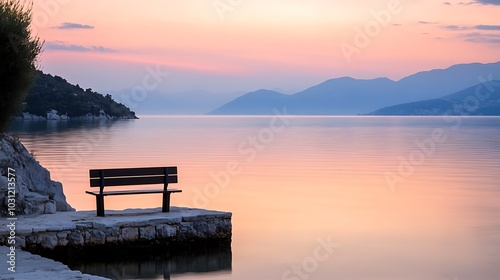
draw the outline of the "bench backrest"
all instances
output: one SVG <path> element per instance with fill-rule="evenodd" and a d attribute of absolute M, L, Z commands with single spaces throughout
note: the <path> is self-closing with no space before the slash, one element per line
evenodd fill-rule
<path fill-rule="evenodd" d="M 147 168 L 134 168 L 112 169 L 89 170 L 90 184 L 91 187 L 100 187 L 100 191 L 103 192 L 104 187 L 113 186 L 143 185 L 152 184 L 164 184 L 164 189 L 166 190 L 169 183 L 178 183 L 177 167 L 149 167 Z"/>

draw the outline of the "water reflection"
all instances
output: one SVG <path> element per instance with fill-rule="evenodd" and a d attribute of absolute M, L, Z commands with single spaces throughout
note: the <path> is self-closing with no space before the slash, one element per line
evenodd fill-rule
<path fill-rule="evenodd" d="M 124 126 L 129 125 L 135 120 L 111 120 L 73 119 L 71 120 L 25 120 L 27 121 L 20 120 L 16 120 L 12 122 L 9 128 L 9 133 L 15 135 L 20 133 L 24 135 L 26 131 L 30 134 L 45 134 L 70 132 L 76 130 L 85 130 L 90 131 L 98 129 L 102 129 L 106 130 L 111 128 L 113 126 Z"/>
<path fill-rule="evenodd" d="M 291 117 L 289 127 L 253 147 L 250 140 L 269 127 L 269 118 L 259 117 L 167 117 L 115 123 L 106 130 L 90 129 L 61 130 L 62 134 L 24 131 L 19 132 L 24 145 L 38 153 L 37 159 L 50 170 L 54 179 L 62 181 L 69 203 L 78 210 L 95 210 L 95 200 L 84 192 L 88 189 L 88 169 L 105 168 L 177 165 L 179 170 L 179 186 L 183 192 L 173 198 L 172 205 L 214 209 L 233 212 L 233 271 L 221 278 L 217 273 L 199 274 L 178 274 L 175 279 L 282 279 L 283 273 L 314 255 L 317 239 L 331 237 L 340 247 L 311 274 L 309 279 L 363 279 L 406 280 L 468 279 L 500 280 L 500 187 L 500 118 L 464 118 L 458 128 L 440 118 L 320 117 Z M 127 198 L 110 198 L 106 200 L 106 209 L 148 208 L 161 206 L 161 196 L 131 196 Z M 402 169 L 403 165 L 415 151 L 421 150 L 417 143 L 430 138 L 434 129 L 443 129 L 447 140 L 438 144 L 422 161 Z M 404 177 L 391 189 L 384 177 L 387 171 Z M 238 162 L 239 172 L 229 177 L 224 177 L 228 162 Z M 131 263 L 131 269 L 140 270 L 137 264 Z M 224 185 L 213 189 L 215 183 Z"/>
<path fill-rule="evenodd" d="M 232 267 L 232 255 L 231 248 L 213 248 L 200 251 L 194 251 L 174 253 L 143 252 L 131 254 L 116 254 L 109 256 L 87 260 L 69 261 L 68 265 L 71 269 L 81 271 L 87 274 L 97 275 L 113 279 L 170 279 L 171 275 L 176 275 L 190 273 L 200 273 L 216 275 L 230 274 Z"/>

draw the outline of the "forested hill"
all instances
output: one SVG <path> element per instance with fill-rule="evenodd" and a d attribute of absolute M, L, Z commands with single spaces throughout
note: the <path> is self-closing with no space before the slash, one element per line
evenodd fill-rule
<path fill-rule="evenodd" d="M 25 101 L 23 113 L 23 118 L 45 118 L 49 119 L 84 118 L 132 119 L 136 118 L 135 113 L 124 105 L 116 102 L 108 95 L 104 96 L 89 89 L 83 89 L 78 85 L 71 84 L 61 77 L 43 73 L 38 71 L 38 76 Z"/>

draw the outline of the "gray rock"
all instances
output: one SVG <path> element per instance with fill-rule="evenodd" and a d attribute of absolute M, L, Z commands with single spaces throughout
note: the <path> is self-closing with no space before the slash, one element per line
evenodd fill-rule
<path fill-rule="evenodd" d="M 158 225 L 157 228 L 157 237 L 160 238 L 166 238 L 170 237 L 175 236 L 177 231 L 176 227 L 169 225 Z"/>
<path fill-rule="evenodd" d="M 138 228 L 132 228 L 126 227 L 121 229 L 121 237 L 120 239 L 124 241 L 132 241 L 137 240 L 139 236 L 139 232 Z"/>
<path fill-rule="evenodd" d="M 69 240 L 66 238 L 61 238 L 59 239 L 58 240 L 58 246 L 65 246 L 69 244 Z"/>
<path fill-rule="evenodd" d="M 41 166 L 36 160 L 17 139 L 5 134 L 0 134 L 0 201 L 1 207 L 0 216 L 6 216 L 8 207 L 6 194 L 8 186 L 8 169 L 15 170 L 15 175 L 16 205 L 15 209 L 16 215 L 34 215 L 46 213 L 54 213 L 57 211 L 75 211 L 67 202 L 60 182 L 51 181 L 49 171 Z"/>
<path fill-rule="evenodd" d="M 106 241 L 106 234 L 101 230 L 93 230 L 91 233 L 91 244 L 100 245 L 104 244 Z"/>
<path fill-rule="evenodd" d="M 39 235 L 37 242 L 44 248 L 47 249 L 54 249 L 58 244 L 58 239 L 55 233 L 47 233 L 45 234 Z"/>
<path fill-rule="evenodd" d="M 197 236 L 204 236 L 216 231 L 217 226 L 218 225 L 213 222 L 198 222 L 193 225 L 193 226 L 197 233 Z"/>
<path fill-rule="evenodd" d="M 58 241 L 58 245 L 61 246 L 66 246 L 69 242 L 68 237 L 68 233 L 64 232 L 58 232 L 57 235 Z"/>
<path fill-rule="evenodd" d="M 26 246 L 26 240 L 24 236 L 16 236 L 15 240 L 16 244 L 16 246 L 23 248 L 27 247 Z"/>
<path fill-rule="evenodd" d="M 84 240 L 83 236 L 80 232 L 76 231 L 72 231 L 68 236 L 68 240 L 70 245 L 77 246 L 85 245 L 84 244 Z"/>
<path fill-rule="evenodd" d="M 83 232 L 84 243 L 89 244 L 91 243 L 92 235 L 90 231 L 88 230 L 87 230 Z"/>
<path fill-rule="evenodd" d="M 104 231 L 106 238 L 106 242 L 110 243 L 114 243 L 118 241 L 119 233 L 119 232 L 116 228 L 112 227 L 113 228 L 106 228 Z"/>
<path fill-rule="evenodd" d="M 24 204 L 24 208 L 23 210 L 24 214 L 28 215 L 37 214 L 43 214 L 45 210 L 45 204 L 49 202 L 49 198 L 48 195 L 43 195 L 38 193 L 30 192 L 25 194 L 23 200 Z"/>
<path fill-rule="evenodd" d="M 191 235 L 197 235 L 197 233 L 193 226 L 193 223 L 191 222 L 182 222 L 180 225 L 179 230 L 179 234 L 184 235 L 190 236 Z"/>
<path fill-rule="evenodd" d="M 25 237 L 26 246 L 28 246 L 35 245 L 37 242 L 37 237 L 32 235 Z"/>
<path fill-rule="evenodd" d="M 145 227 L 141 227 L 140 230 L 140 239 L 145 240 L 154 240 L 156 236 L 156 228 L 153 226 L 147 226 Z"/>
<path fill-rule="evenodd" d="M 45 205 L 44 214 L 52 214 L 56 213 L 57 209 L 56 205 L 56 201 L 54 200 L 49 200 Z"/>

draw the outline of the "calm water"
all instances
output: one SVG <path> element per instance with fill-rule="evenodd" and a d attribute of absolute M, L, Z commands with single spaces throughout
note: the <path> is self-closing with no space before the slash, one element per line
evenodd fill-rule
<path fill-rule="evenodd" d="M 233 241 L 229 271 L 226 263 L 219 268 L 173 272 L 170 279 L 380 279 L 389 280 L 500 279 L 500 118 L 382 117 L 270 117 L 147 117 L 137 120 L 91 122 L 79 121 L 47 121 L 14 123 L 11 134 L 18 134 L 28 149 L 34 151 L 38 160 L 51 171 L 53 179 L 62 181 L 69 204 L 80 210 L 95 210 L 95 200 L 84 192 L 88 188 L 88 169 L 104 168 L 175 165 L 179 167 L 179 186 L 184 192 L 172 196 L 172 204 L 177 206 L 200 207 L 233 212 Z M 161 196 L 148 196 L 106 197 L 106 209 L 117 209 L 161 206 Z M 197 258 L 181 258 L 183 264 Z M 137 263 L 123 265 L 133 268 Z M 218 256 L 207 256 L 208 261 Z M 155 275 L 138 275 L 144 278 Z"/>

